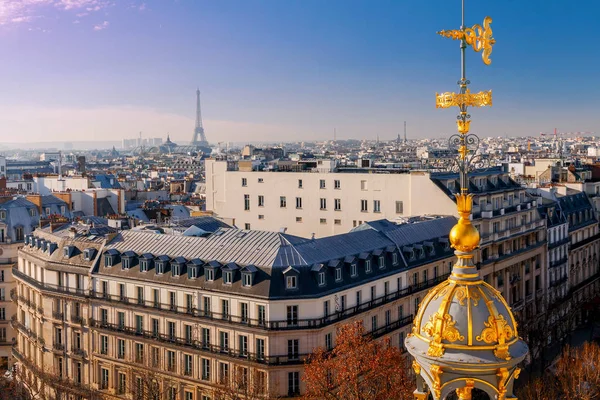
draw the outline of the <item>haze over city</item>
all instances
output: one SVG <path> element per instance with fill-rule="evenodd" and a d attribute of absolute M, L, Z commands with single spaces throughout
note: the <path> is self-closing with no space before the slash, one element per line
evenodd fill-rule
<path fill-rule="evenodd" d="M 61 0 L 3 0 L 0 6 L 0 44 L 3 56 L 0 71 L 4 81 L 0 101 L 0 137 L 6 142 L 112 140 L 135 136 L 141 131 L 147 137 L 166 137 L 168 131 L 174 141 L 189 142 L 195 115 L 195 88 L 201 88 L 204 126 L 210 141 L 293 140 L 330 139 L 336 127 L 338 138 L 375 139 L 377 135 L 388 140 L 402 132 L 403 120 L 408 120 L 409 138 L 442 137 L 453 130 L 452 111 L 434 112 L 434 92 L 454 91 L 458 73 L 455 47 L 438 38 L 437 30 L 457 28 L 458 11 L 452 2 L 364 1 L 145 1 Z M 482 110 L 472 128 L 480 135 L 534 135 L 557 128 L 567 131 L 600 131 L 600 123 L 594 110 L 599 108 L 596 47 L 600 34 L 593 28 L 599 5 L 593 1 L 474 1 L 467 13 L 468 26 L 482 21 L 485 14 L 494 15 L 494 32 L 504 40 L 493 51 L 494 68 L 486 71 L 474 61 L 480 56 L 469 54 L 472 90 L 494 89 L 494 110 Z"/>

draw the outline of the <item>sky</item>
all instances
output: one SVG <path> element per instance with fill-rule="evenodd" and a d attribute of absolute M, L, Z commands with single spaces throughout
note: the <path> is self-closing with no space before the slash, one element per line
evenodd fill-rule
<path fill-rule="evenodd" d="M 204 128 L 209 142 L 294 141 L 332 139 L 335 128 L 338 139 L 392 139 L 403 132 L 403 122 L 407 120 L 408 138 L 441 137 L 455 133 L 455 109 L 435 110 L 435 92 L 456 91 L 460 72 L 459 42 L 436 35 L 439 30 L 460 28 L 460 0 L 147 0 L 0 0 L 0 142 L 117 140 L 136 137 L 167 137 L 182 144 L 191 140 L 194 128 L 196 87 L 201 89 Z M 482 136 L 526 136 L 554 130 L 600 132 L 600 77 L 600 31 L 596 27 L 600 4 L 597 0 L 466 0 L 466 26 L 481 24 L 486 15 L 492 16 L 495 43 L 490 67 L 483 64 L 480 53 L 467 49 L 467 73 L 472 91 L 493 90 L 493 108 L 472 109 L 471 131 Z"/>

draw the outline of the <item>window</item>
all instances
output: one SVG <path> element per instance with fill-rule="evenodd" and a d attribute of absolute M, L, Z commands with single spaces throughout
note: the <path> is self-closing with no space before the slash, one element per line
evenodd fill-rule
<path fill-rule="evenodd" d="M 252 229 L 249 227 L 251 227 L 250 223 L 245 223 L 245 228 L 243 229 L 248 230 Z"/>
<path fill-rule="evenodd" d="M 149 261 L 147 260 L 140 260 L 140 271 L 143 272 L 147 272 L 148 270 L 148 265 Z"/>
<path fill-rule="evenodd" d="M 286 279 L 286 288 L 289 289 L 296 289 L 297 287 L 297 276 L 287 276 Z"/>
<path fill-rule="evenodd" d="M 289 372 L 288 375 L 288 396 L 293 396 L 298 395 L 300 391 L 299 386 L 299 372 Z"/>
<path fill-rule="evenodd" d="M 158 337 L 159 335 L 159 320 L 155 318 L 152 318 L 152 334 L 154 337 Z"/>
<path fill-rule="evenodd" d="M 160 308 L 160 294 L 159 289 L 152 289 L 153 295 L 153 306 L 156 308 Z"/>
<path fill-rule="evenodd" d="M 376 331 L 378 326 L 377 315 L 373 315 L 371 319 L 372 324 L 371 331 Z"/>
<path fill-rule="evenodd" d="M 303 220 L 303 218 L 301 217 L 296 217 L 296 221 L 297 223 L 301 223 Z"/>
<path fill-rule="evenodd" d="M 100 335 L 100 353 L 104 355 L 107 355 L 108 353 L 108 336 L 104 335 Z"/>
<path fill-rule="evenodd" d="M 105 368 L 101 368 L 100 388 L 101 390 L 105 390 L 108 389 L 109 383 L 109 370 Z"/>
<path fill-rule="evenodd" d="M 189 279 L 196 279 L 198 276 L 198 266 L 196 265 L 188 264 L 188 271 L 187 269 Z"/>
<path fill-rule="evenodd" d="M 325 336 L 325 349 L 327 350 L 331 350 L 333 347 L 332 339 L 332 335 L 331 333 L 327 333 Z"/>
<path fill-rule="evenodd" d="M 320 224 L 325 224 L 327 223 L 327 219 L 325 218 L 320 218 Z"/>
<path fill-rule="evenodd" d="M 398 265 L 398 255 L 395 251 L 393 254 L 392 252 L 392 256 L 393 266 Z"/>
<path fill-rule="evenodd" d="M 220 383 L 222 383 L 226 382 L 229 378 L 229 364 L 225 363 L 219 362 L 219 377 Z"/>
<path fill-rule="evenodd" d="M 351 275 L 351 277 L 356 277 L 358 275 L 357 270 L 357 264 L 355 262 L 350 265 Z"/>
<path fill-rule="evenodd" d="M 288 340 L 288 358 L 291 360 L 295 360 L 299 358 L 299 340 L 297 339 L 291 339 L 293 340 Z"/>
<path fill-rule="evenodd" d="M 4 308 L 0 308 L 0 320 L 6 320 L 6 309 L 3 307 Z"/>
<path fill-rule="evenodd" d="M 210 329 L 208 328 L 202 328 L 202 344 L 204 348 L 206 348 L 210 346 Z"/>
<path fill-rule="evenodd" d="M 299 179 L 298 182 L 298 188 L 303 188 L 303 183 L 302 179 Z"/>
<path fill-rule="evenodd" d="M 320 198 L 320 209 L 322 210 L 326 210 L 327 208 L 327 203 L 325 198 Z"/>
<path fill-rule="evenodd" d="M 373 203 L 373 212 L 377 213 L 381 212 L 380 207 L 380 200 L 374 200 Z"/>
<path fill-rule="evenodd" d="M 249 320 L 248 303 L 240 303 L 240 314 L 241 322 L 243 323 L 247 323 Z"/>
<path fill-rule="evenodd" d="M 371 271 L 371 260 L 365 260 L 365 271 L 366 273 L 370 273 Z"/>
<path fill-rule="evenodd" d="M 384 282 L 384 294 L 386 297 L 389 293 L 389 281 L 385 281 L 387 282 Z"/>
<path fill-rule="evenodd" d="M 330 302 L 331 301 L 327 300 L 323 302 L 324 310 L 323 315 L 324 313 L 324 317 L 328 317 L 329 316 Z"/>
<path fill-rule="evenodd" d="M 175 322 L 169 321 L 167 323 L 168 332 L 168 336 L 169 340 L 175 340 L 176 336 L 176 326 Z"/>
<path fill-rule="evenodd" d="M 206 268 L 205 271 L 205 275 L 206 281 L 212 282 L 213 280 L 214 282 L 214 277 L 215 273 L 214 269 L 210 268 Z"/>
<path fill-rule="evenodd" d="M 157 347 L 152 347 L 151 350 L 151 354 L 152 366 L 154 367 L 158 367 L 160 364 L 160 349 Z"/>
<path fill-rule="evenodd" d="M 302 198 L 300 197 L 296 197 L 296 208 L 298 209 L 302 209 Z"/>
<path fill-rule="evenodd" d="M 141 343 L 136 343 L 135 346 L 135 361 L 138 363 L 143 363 L 144 361 L 144 345 Z"/>
<path fill-rule="evenodd" d="M 185 342 L 189 344 L 190 343 L 192 342 L 192 326 L 187 324 L 184 324 L 184 328 Z"/>
<path fill-rule="evenodd" d="M 256 341 L 256 355 L 258 360 L 264 359 L 265 355 L 265 343 L 264 339 L 257 338 Z"/>
<path fill-rule="evenodd" d="M 245 187 L 247 186 L 247 178 L 242 178 L 242 186 Z"/>
<path fill-rule="evenodd" d="M 239 346 L 239 355 L 243 357 L 247 357 L 248 353 L 248 337 L 244 335 L 240 335 L 238 336 Z"/>
<path fill-rule="evenodd" d="M 242 283 L 244 287 L 251 287 L 252 285 L 252 274 L 248 273 L 243 273 L 242 276 Z"/>
<path fill-rule="evenodd" d="M 16 240 L 18 241 L 22 241 L 24 237 L 23 230 L 23 228 L 21 227 L 17 227 L 15 228 L 15 232 Z"/>
<path fill-rule="evenodd" d="M 170 310 L 177 310 L 177 301 L 176 292 L 172 291 L 169 291 L 169 302 Z"/>
<path fill-rule="evenodd" d="M 223 275 L 223 280 L 224 284 L 231 284 L 232 282 L 232 272 L 230 271 L 225 271 Z"/>
<path fill-rule="evenodd" d="M 258 198 L 258 206 L 260 207 L 264 207 L 264 197 L 263 195 L 259 195 Z"/>
<path fill-rule="evenodd" d="M 322 271 L 318 273 L 318 285 L 321 286 L 325 285 L 326 281 L 325 272 Z"/>
<path fill-rule="evenodd" d="M 135 325 L 136 333 L 141 334 L 143 331 L 144 326 L 143 323 L 143 316 L 141 315 L 136 315 L 135 318 Z"/>
<path fill-rule="evenodd" d="M 400 320 L 404 318 L 403 307 L 403 305 L 399 305 L 398 308 L 398 319 Z"/>
<path fill-rule="evenodd" d="M 230 312 L 229 311 L 229 300 L 222 299 L 224 300 L 221 301 L 222 309 L 222 318 L 224 319 L 228 319 L 229 317 Z"/>
<path fill-rule="evenodd" d="M 264 305 L 258 305 L 257 308 L 258 324 L 260 325 L 264 325 L 266 322 L 266 309 Z"/>
<path fill-rule="evenodd" d="M 402 214 L 403 212 L 403 202 L 401 201 L 396 201 L 396 213 L 398 214 Z"/>
<path fill-rule="evenodd" d="M 203 380 L 210 380 L 210 360 L 202 357 L 201 362 L 201 371 L 202 369 L 201 378 Z"/>
<path fill-rule="evenodd" d="M 287 205 L 286 196 L 280 196 L 280 208 L 286 208 Z"/>
<path fill-rule="evenodd" d="M 287 324 L 290 325 L 297 325 L 298 321 L 298 308 L 297 304 L 292 306 L 287 306 Z"/>
<path fill-rule="evenodd" d="M 335 219 L 334 222 L 335 225 L 341 225 L 341 220 L 339 219 Z"/>
<path fill-rule="evenodd" d="M 167 350 L 167 370 L 172 372 L 175 371 L 176 367 L 176 353 L 173 351 Z"/>
<path fill-rule="evenodd" d="M 124 373 L 120 372 L 118 374 L 118 378 L 117 393 L 120 394 L 124 394 L 126 390 L 126 376 Z"/>
<path fill-rule="evenodd" d="M 246 211 L 250 210 L 250 195 L 248 194 L 244 194 L 244 210 Z"/>
<path fill-rule="evenodd" d="M 125 357 L 125 340 L 121 339 L 117 339 L 117 358 L 122 359 L 126 358 Z"/>
<path fill-rule="evenodd" d="M 76 362 L 74 365 L 74 369 L 75 369 L 74 373 L 74 377 L 75 383 L 79 383 L 78 384 L 82 383 L 82 377 L 83 373 L 82 368 L 82 363 L 80 362 Z"/>
<path fill-rule="evenodd" d="M 341 189 L 341 185 L 340 180 L 334 180 L 334 189 Z"/>
<path fill-rule="evenodd" d="M 264 219 L 264 215 L 260 214 L 259 213 L 258 218 L 259 220 L 263 220 Z"/>
<path fill-rule="evenodd" d="M 258 178 L 257 182 L 258 180 L 258 183 L 263 183 L 264 182 L 263 178 Z"/>
<path fill-rule="evenodd" d="M 363 199 L 361 201 L 361 212 L 368 212 L 368 205 L 367 200 Z"/>
<path fill-rule="evenodd" d="M 361 303 L 362 299 L 362 291 L 360 290 L 359 289 L 356 293 L 356 304 L 358 307 Z"/>
<path fill-rule="evenodd" d="M 391 322 L 391 310 L 386 310 L 385 315 L 385 324 L 386 326 L 390 324 Z"/>
<path fill-rule="evenodd" d="M 325 180 L 321 179 L 320 182 L 320 189 L 324 189 L 326 188 L 326 184 Z"/>
<path fill-rule="evenodd" d="M 376 297 L 376 286 L 372 286 L 370 287 L 371 297 L 371 301 L 375 299 Z"/>
<path fill-rule="evenodd" d="M 123 329 L 125 326 L 125 313 L 123 312 L 118 312 L 117 315 L 118 328 Z"/>
<path fill-rule="evenodd" d="M 144 288 L 142 287 L 138 287 L 136 288 L 137 296 L 137 303 L 141 305 L 145 304 L 144 303 Z"/>
<path fill-rule="evenodd" d="M 341 268 L 336 268 L 335 271 L 335 276 L 336 282 L 338 282 L 342 280 L 342 272 Z"/>
<path fill-rule="evenodd" d="M 189 376 L 191 376 L 193 372 L 193 358 L 191 355 L 185 354 L 184 357 L 184 375 Z"/>
<path fill-rule="evenodd" d="M 361 180 L 361 190 L 365 191 L 369 189 L 368 188 L 367 181 L 365 180 Z"/>
<path fill-rule="evenodd" d="M 211 301 L 210 297 L 203 297 L 204 315 L 206 316 L 210 316 L 211 314 Z"/>
<path fill-rule="evenodd" d="M 341 199 L 334 199 L 334 210 L 337 211 L 341 211 Z"/>
<path fill-rule="evenodd" d="M 378 264 L 380 269 L 384 269 L 385 267 L 385 255 L 384 257 L 383 255 L 378 257 Z"/>
<path fill-rule="evenodd" d="M 108 322 L 108 310 L 106 309 L 100 309 L 100 316 L 101 324 L 107 324 Z"/>
<path fill-rule="evenodd" d="M 181 271 L 181 265 L 178 263 L 172 263 L 171 266 L 172 277 L 177 277 L 180 275 Z"/>

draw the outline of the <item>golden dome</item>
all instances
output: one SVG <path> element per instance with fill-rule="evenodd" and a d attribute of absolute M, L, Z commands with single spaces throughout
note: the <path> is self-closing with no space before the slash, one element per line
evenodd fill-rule
<path fill-rule="evenodd" d="M 480 280 L 476 281 L 455 280 L 451 276 L 448 280 L 438 285 L 429 292 L 420 306 L 414 322 L 412 335 L 428 344 L 428 356 L 442 356 L 446 350 L 465 351 L 492 350 L 495 357 L 499 359 L 508 360 L 512 357 L 510 353 L 510 346 L 518 341 L 517 324 L 511 311 L 500 293 L 490 285 Z"/>

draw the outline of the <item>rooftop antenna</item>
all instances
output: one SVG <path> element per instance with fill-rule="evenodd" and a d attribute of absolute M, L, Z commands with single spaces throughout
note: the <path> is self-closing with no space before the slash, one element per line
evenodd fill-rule
<path fill-rule="evenodd" d="M 404 142 L 406 145 L 407 141 L 407 125 L 405 120 L 404 122 Z"/>

